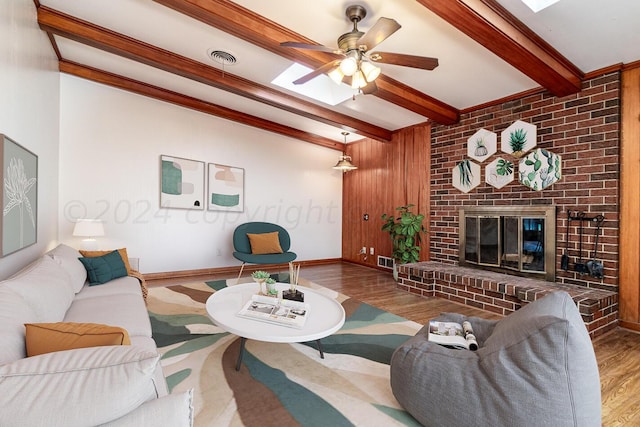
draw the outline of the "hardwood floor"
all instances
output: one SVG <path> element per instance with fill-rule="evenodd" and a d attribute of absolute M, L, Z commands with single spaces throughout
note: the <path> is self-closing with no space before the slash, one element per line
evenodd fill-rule
<path fill-rule="evenodd" d="M 349 263 L 332 264 L 304 267 L 301 272 L 301 276 L 316 283 L 377 307 L 422 324 L 443 312 L 455 312 L 490 319 L 499 319 L 499 315 L 438 298 L 423 298 L 396 289 L 391 273 Z M 637 368 L 640 357 L 640 334 L 619 328 L 592 341 L 600 371 L 602 398 L 602 418 L 603 426 L 640 426 L 640 373 Z M 229 273 L 201 277 L 182 278 L 178 280 L 160 280 L 147 283 L 151 287 L 228 278 Z"/>

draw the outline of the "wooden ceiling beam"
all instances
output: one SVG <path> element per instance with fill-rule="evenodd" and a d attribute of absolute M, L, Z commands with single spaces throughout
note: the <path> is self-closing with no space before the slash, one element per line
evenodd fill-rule
<path fill-rule="evenodd" d="M 257 128 L 339 151 L 344 151 L 344 143 L 336 141 L 307 132 L 296 129 L 232 109 L 178 93 L 122 76 L 66 60 L 59 60 L 59 67 L 60 72 L 76 76 L 88 80 L 173 104 Z"/>
<path fill-rule="evenodd" d="M 184 77 L 259 102 L 341 129 L 379 140 L 390 141 L 392 137 L 391 131 L 331 110 L 287 94 L 218 69 L 103 28 L 40 5 L 38 9 L 38 22 L 42 30 L 66 38 Z"/>
<path fill-rule="evenodd" d="M 495 0 L 416 0 L 422 5 L 479 43 L 548 90 L 553 94 L 560 97 L 572 94 L 581 90 L 583 74 L 578 68 L 509 12 Z"/>
<path fill-rule="evenodd" d="M 280 46 L 280 42 L 291 41 L 312 44 L 318 44 L 313 41 L 228 0 L 211 0 L 207 1 L 193 0 L 154 0 L 156 2 L 262 48 L 293 61 L 304 64 L 313 68 L 317 68 L 330 61 L 335 60 L 337 56 L 325 52 L 287 48 Z M 372 95 L 428 118 L 442 124 L 453 124 L 459 121 L 459 111 L 445 103 L 416 90 L 385 75 L 381 74 L 376 80 L 379 90 Z"/>

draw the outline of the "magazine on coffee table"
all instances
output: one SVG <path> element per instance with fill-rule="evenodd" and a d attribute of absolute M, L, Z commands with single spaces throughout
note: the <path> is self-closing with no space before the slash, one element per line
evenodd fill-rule
<path fill-rule="evenodd" d="M 429 321 L 429 329 L 428 340 L 448 347 L 467 349 L 474 351 L 478 349 L 478 345 L 472 328 L 470 322 L 466 321 L 461 324 L 453 322 Z"/>
<path fill-rule="evenodd" d="M 247 302 L 241 311 L 236 314 L 241 317 L 297 328 L 303 327 L 309 314 L 309 304 L 300 302 L 259 295 L 253 295 L 251 300 Z"/>

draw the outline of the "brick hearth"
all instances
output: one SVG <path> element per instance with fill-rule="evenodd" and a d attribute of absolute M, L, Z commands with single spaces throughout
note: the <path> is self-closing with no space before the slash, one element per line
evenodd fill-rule
<path fill-rule="evenodd" d="M 552 291 L 561 290 L 570 294 L 579 309 L 590 336 L 594 338 L 618 326 L 618 293 L 613 291 L 589 288 L 583 286 L 557 283 L 469 268 L 437 262 L 422 262 L 413 264 L 398 265 L 399 280 L 397 287 L 408 292 L 426 297 L 441 297 L 460 303 L 500 314 L 507 315 Z"/>

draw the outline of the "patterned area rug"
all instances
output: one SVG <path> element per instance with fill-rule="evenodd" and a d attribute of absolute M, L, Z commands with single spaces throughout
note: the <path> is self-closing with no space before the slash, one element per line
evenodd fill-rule
<path fill-rule="evenodd" d="M 161 361 L 170 390 L 180 392 L 194 387 L 195 426 L 418 426 L 417 422 L 401 408 L 393 396 L 389 385 L 389 362 L 394 349 L 415 334 L 421 325 L 355 300 L 302 279 L 299 285 L 315 289 L 339 301 L 346 311 L 346 323 L 335 335 L 322 339 L 325 360 L 320 358 L 314 343 L 292 344 L 269 343 L 247 340 L 241 371 L 234 370 L 241 338 L 223 331 L 211 323 L 206 313 L 205 302 L 214 291 L 236 284 L 234 279 L 149 289 L 148 306 L 155 340 L 162 355 Z"/>

